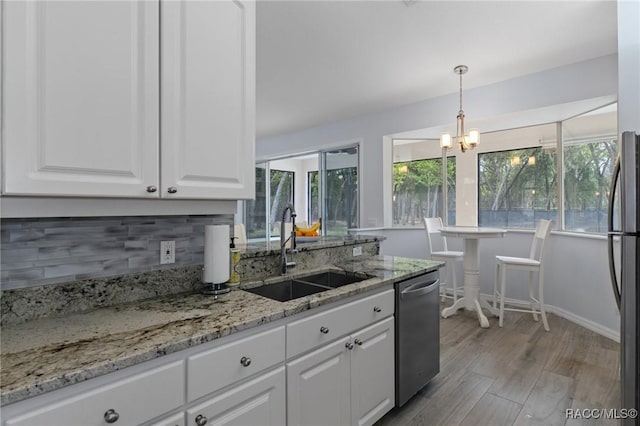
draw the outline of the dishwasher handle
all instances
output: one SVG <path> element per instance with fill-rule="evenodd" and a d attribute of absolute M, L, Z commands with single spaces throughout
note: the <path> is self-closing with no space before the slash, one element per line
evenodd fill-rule
<path fill-rule="evenodd" d="M 436 279 L 417 283 L 409 286 L 403 289 L 400 294 L 401 299 L 405 299 L 412 298 L 424 295 L 429 293 L 439 288 L 440 279 Z"/>

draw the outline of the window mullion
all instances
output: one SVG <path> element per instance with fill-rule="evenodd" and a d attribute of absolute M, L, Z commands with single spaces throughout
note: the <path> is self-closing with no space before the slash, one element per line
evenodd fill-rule
<path fill-rule="evenodd" d="M 563 122 L 556 122 L 556 154 L 557 168 L 556 172 L 558 177 L 557 182 L 557 189 L 558 193 L 557 200 L 557 230 L 565 230 L 564 220 L 565 218 L 564 212 L 565 213 L 564 203 L 565 199 L 564 184 L 564 160 L 563 137 Z"/>

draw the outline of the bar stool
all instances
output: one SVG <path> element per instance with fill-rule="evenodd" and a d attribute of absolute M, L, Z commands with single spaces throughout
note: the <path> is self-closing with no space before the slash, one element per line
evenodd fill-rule
<path fill-rule="evenodd" d="M 537 315 L 540 314 L 542 318 L 544 329 L 549 332 L 549 327 L 544 306 L 543 297 L 543 282 L 544 272 L 543 265 L 544 243 L 551 230 L 551 221 L 547 220 L 540 220 L 536 226 L 534 237 L 530 251 L 529 258 L 525 258 L 502 256 L 496 256 L 496 268 L 494 285 L 493 304 L 494 309 L 496 308 L 498 299 L 500 304 L 499 313 L 499 326 L 503 327 L 503 321 L 504 311 L 528 312 L 532 313 L 535 321 L 539 321 Z M 529 272 L 529 277 L 528 284 L 531 309 L 504 308 L 506 272 L 508 268 Z M 534 298 L 533 275 L 536 271 L 538 274 L 538 298 Z M 537 303 L 538 309 L 535 308 Z"/>
<path fill-rule="evenodd" d="M 445 290 L 442 293 L 442 301 L 446 297 L 451 297 L 446 294 L 447 290 L 447 276 L 451 271 L 453 300 L 457 302 L 458 291 L 455 270 L 455 262 L 463 260 L 464 251 L 452 251 L 448 250 L 446 238 L 440 234 L 440 230 L 443 226 L 442 219 L 439 217 L 433 217 L 431 218 L 424 218 L 425 230 L 426 230 L 429 249 L 432 260 L 441 261 L 445 262 L 446 272 L 443 278 L 441 276 L 441 284 L 440 288 Z M 432 235 L 436 234 L 441 235 L 443 251 L 434 251 L 432 243 Z"/>

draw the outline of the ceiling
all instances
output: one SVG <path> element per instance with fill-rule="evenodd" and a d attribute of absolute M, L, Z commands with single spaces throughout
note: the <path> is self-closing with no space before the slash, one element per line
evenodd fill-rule
<path fill-rule="evenodd" d="M 521 1 L 517 0 L 489 1 L 374 0 L 362 1 L 282 1 L 258 0 L 257 5 L 257 139 L 266 138 L 456 92 L 460 83 L 452 68 L 459 64 L 469 65 L 469 71 L 463 78 L 464 88 L 478 87 L 516 77 L 617 52 L 616 0 Z"/>

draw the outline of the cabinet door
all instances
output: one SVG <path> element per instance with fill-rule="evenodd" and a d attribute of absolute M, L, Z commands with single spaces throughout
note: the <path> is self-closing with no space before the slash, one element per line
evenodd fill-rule
<path fill-rule="evenodd" d="M 255 119 L 255 5 L 253 1 L 220 0 L 211 1 L 170 0 L 162 2 L 162 49 L 161 142 L 161 169 L 162 197 L 175 198 L 206 198 L 227 199 L 254 198 Z"/>
<path fill-rule="evenodd" d="M 349 340 L 345 338 L 326 346 L 287 364 L 287 383 L 288 397 L 287 402 L 288 424 L 295 425 L 331 425 L 335 426 L 346 425 L 350 424 L 350 382 L 349 351 L 344 344 Z"/>
<path fill-rule="evenodd" d="M 12 194 L 135 197 L 157 197 L 159 193 L 147 192 L 147 186 L 158 186 L 159 149 L 158 144 L 159 27 L 159 5 L 157 1 L 4 1 L 4 37 L 3 54 L 4 76 L 4 193 Z"/>
<path fill-rule="evenodd" d="M 352 425 L 370 425 L 379 419 L 387 412 L 393 408 L 395 402 L 394 365 L 394 318 L 390 317 L 353 335 L 355 346 L 351 354 L 351 377 Z"/>
<path fill-rule="evenodd" d="M 285 410 L 285 368 L 281 367 L 271 372 L 263 375 L 240 385 L 236 386 L 201 404 L 192 408 L 187 411 L 187 426 L 195 426 L 205 420 L 207 424 L 220 425 L 267 426 L 281 426 L 285 424 L 286 415 Z"/>

